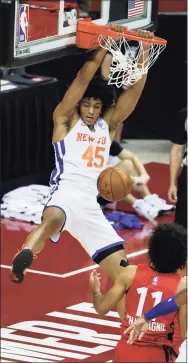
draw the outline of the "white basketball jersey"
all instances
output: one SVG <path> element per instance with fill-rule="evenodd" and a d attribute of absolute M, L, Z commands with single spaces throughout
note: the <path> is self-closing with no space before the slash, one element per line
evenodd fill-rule
<path fill-rule="evenodd" d="M 72 183 L 70 187 L 74 186 L 93 194 L 98 195 L 97 186 L 97 179 L 99 175 L 106 167 L 108 160 L 111 143 L 108 124 L 103 119 L 99 118 L 94 126 L 95 130 L 92 132 L 84 122 L 80 118 L 73 128 L 66 136 L 63 140 L 53 144 L 55 153 L 56 166 L 52 172 L 50 180 L 50 185 L 58 184 L 64 182 Z"/>

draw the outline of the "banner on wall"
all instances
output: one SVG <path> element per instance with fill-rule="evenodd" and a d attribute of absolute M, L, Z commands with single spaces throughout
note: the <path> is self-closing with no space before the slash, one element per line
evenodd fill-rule
<path fill-rule="evenodd" d="M 187 10 L 187 0 L 159 0 L 159 12 L 186 12 Z"/>

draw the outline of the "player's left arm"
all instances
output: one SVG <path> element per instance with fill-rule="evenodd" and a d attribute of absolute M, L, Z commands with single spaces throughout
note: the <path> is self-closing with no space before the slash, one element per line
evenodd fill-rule
<path fill-rule="evenodd" d="M 118 124 L 122 123 L 131 114 L 135 108 L 140 98 L 146 82 L 147 77 L 147 73 L 142 76 L 143 77 L 127 90 L 123 91 L 119 97 L 113 109 L 113 112 L 111 112 L 111 119 L 109 123 L 109 126 L 111 130 L 113 130 L 117 128 Z M 143 42 L 143 50 L 142 52 L 138 63 L 141 65 L 144 63 L 146 64 L 150 50 L 151 44 Z M 148 38 L 152 38 L 154 37 L 153 33 L 146 31 L 140 30 L 138 33 L 140 37 Z"/>
<path fill-rule="evenodd" d="M 93 297 L 93 304 L 95 309 L 98 314 L 103 315 L 107 314 L 112 308 L 114 308 L 124 295 L 126 290 L 125 275 L 125 273 L 121 274 L 117 279 L 112 287 L 107 293 L 103 295 L 101 292 L 100 285 L 100 281 L 101 277 L 99 273 L 95 270 L 90 274 L 90 277 L 89 284 L 92 291 Z"/>

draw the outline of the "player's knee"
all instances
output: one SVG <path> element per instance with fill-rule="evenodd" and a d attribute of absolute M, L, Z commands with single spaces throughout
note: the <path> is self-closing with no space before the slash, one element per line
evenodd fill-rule
<path fill-rule="evenodd" d="M 65 224 L 66 216 L 64 211 L 60 209 L 52 207 L 48 207 L 50 208 L 46 208 L 43 214 L 43 221 L 42 223 L 45 229 L 47 229 L 54 233 L 60 232 L 59 231 L 63 228 L 61 227 Z"/>
<path fill-rule="evenodd" d="M 132 175 L 134 170 L 134 168 L 133 164 L 131 160 L 122 160 L 119 165 L 119 167 L 129 175 Z"/>

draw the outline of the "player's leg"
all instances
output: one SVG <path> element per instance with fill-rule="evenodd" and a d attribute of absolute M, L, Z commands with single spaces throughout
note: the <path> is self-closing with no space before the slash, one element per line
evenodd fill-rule
<path fill-rule="evenodd" d="M 94 214 L 89 211 L 91 210 L 87 210 L 84 216 L 84 224 L 85 230 L 81 242 L 82 245 L 93 260 L 94 262 L 98 264 L 106 275 L 113 281 L 115 281 L 118 275 L 122 272 L 125 267 L 127 263 L 127 259 L 126 254 L 124 248 L 125 241 L 118 235 L 104 216 L 98 204 Z M 118 306 L 118 312 L 122 320 L 125 312 L 125 299 L 123 299 Z M 121 263 L 122 259 L 124 261 Z"/>
<path fill-rule="evenodd" d="M 141 199 L 137 199 L 133 194 L 129 193 L 124 199 L 127 203 L 131 205 L 140 216 L 145 216 L 143 217 L 147 218 L 149 213 L 149 217 L 154 219 L 158 214 L 158 210 L 155 208 L 149 206 Z M 134 176 L 138 176 L 138 174 L 131 160 L 125 160 L 119 161 L 121 160 L 117 157 L 110 156 L 108 162 L 109 165 L 117 166 L 118 167 L 126 173 L 132 177 Z M 136 188 L 133 184 L 133 189 L 138 192 L 141 196 L 141 198 L 146 197 L 144 196 L 150 195 L 150 191 L 146 185 L 142 185 L 140 188 Z M 107 205 L 111 209 L 116 209 L 117 204 L 115 201 L 114 203 Z"/>
<path fill-rule="evenodd" d="M 32 264 L 34 255 L 42 251 L 45 245 L 46 241 L 50 236 L 55 234 L 61 231 L 65 223 L 66 216 L 64 212 L 58 208 L 54 207 L 46 208 L 43 215 L 43 220 L 41 224 L 34 230 L 29 234 L 21 251 L 17 253 L 12 262 L 12 268 L 10 274 L 10 278 L 12 282 L 19 283 L 23 281 L 26 270 Z"/>
<path fill-rule="evenodd" d="M 106 250 L 107 255 L 109 252 L 109 255 L 102 260 L 99 264 L 100 267 L 105 274 L 115 282 L 118 276 L 128 264 L 128 262 L 126 254 L 124 249 L 123 244 L 119 246 L 123 247 L 122 248 L 121 250 L 115 252 L 110 248 Z M 123 297 L 116 307 L 121 320 L 123 320 L 123 319 L 125 315 L 125 298 Z M 93 260 L 97 263 L 98 259 Z M 99 253 L 98 258 L 100 258 L 101 254 L 100 255 Z M 123 261 L 121 265 L 120 266 L 121 261 Z"/>
<path fill-rule="evenodd" d="M 36 254 L 42 251 L 45 245 L 47 239 L 51 236 L 60 232 L 63 228 L 65 223 L 66 217 L 65 213 L 63 210 L 56 207 L 48 207 L 44 210 L 43 215 L 43 220 L 41 224 L 34 230 L 30 233 L 26 239 L 24 246 L 24 247 L 28 247 L 34 253 L 32 254 Z"/>
<path fill-rule="evenodd" d="M 133 188 L 140 196 L 140 198 L 135 198 L 135 196 L 131 193 L 127 195 L 124 199 L 126 202 L 130 204 L 141 217 L 145 217 L 147 219 L 151 220 L 155 219 L 158 215 L 159 213 L 159 209 L 153 206 L 152 206 L 145 202 L 144 198 L 149 196 L 151 194 L 149 189 L 146 184 L 145 186 L 144 184 L 139 186 L 139 187 L 134 184 L 133 183 Z M 132 162 L 133 161 L 127 160 L 122 160 L 117 166 L 119 167 L 126 173 L 132 177 L 139 176 L 138 172 L 137 171 Z"/>
<path fill-rule="evenodd" d="M 55 238 L 55 242 L 57 242 L 60 236 L 60 233 L 64 227 L 67 220 L 68 209 L 66 197 L 61 189 L 57 189 L 52 192 L 43 213 L 42 223 L 34 230 L 29 234 L 27 238 L 21 251 L 17 253 L 13 260 L 12 264 L 12 268 L 10 274 L 10 278 L 12 282 L 19 283 L 23 281 L 26 270 L 33 262 L 33 256 L 41 251 L 44 247 L 47 239 L 52 236 Z"/>
<path fill-rule="evenodd" d="M 152 194 L 146 184 L 140 185 L 133 184 L 133 189 L 139 194 L 141 199 L 137 199 L 131 194 L 130 194 L 125 197 L 125 201 L 129 203 L 136 211 L 139 215 L 144 217 L 150 220 L 150 219 L 154 219 L 159 215 L 164 212 L 173 210 L 175 206 L 171 205 L 168 205 L 165 200 L 162 199 L 157 196 L 157 194 Z M 135 167 L 131 160 L 122 160 L 117 166 L 119 167 L 130 176 L 135 177 L 139 176 L 138 172 Z"/>
<path fill-rule="evenodd" d="M 131 160 L 121 160 L 117 166 L 121 168 L 124 172 L 133 177 L 135 176 L 139 176 L 139 174 Z M 144 184 L 138 187 L 134 184 L 133 185 L 133 189 L 139 193 L 142 198 L 143 198 L 151 194 L 149 189 L 147 185 Z"/>

